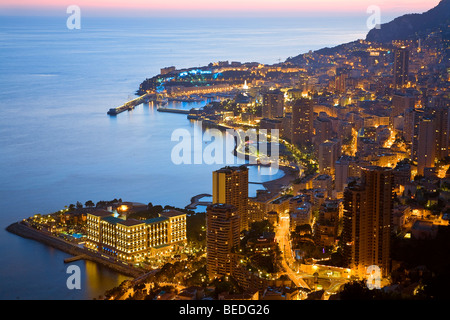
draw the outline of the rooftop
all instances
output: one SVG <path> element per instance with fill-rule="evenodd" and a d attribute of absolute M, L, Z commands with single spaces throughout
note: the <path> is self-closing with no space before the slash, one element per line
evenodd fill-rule
<path fill-rule="evenodd" d="M 215 171 L 215 172 L 222 173 L 230 173 L 236 171 L 248 171 L 248 168 L 246 166 L 242 165 L 243 166 L 227 166 Z"/>
<path fill-rule="evenodd" d="M 130 219 L 124 220 L 118 219 L 121 220 L 117 223 L 127 226 L 132 226 L 136 225 L 145 224 L 143 223 L 145 222 L 134 219 Z"/>
<path fill-rule="evenodd" d="M 160 213 L 161 216 L 169 218 L 173 217 L 182 216 L 180 215 L 185 215 L 185 213 L 176 210 L 170 209 L 171 210 L 167 210 Z"/>
<path fill-rule="evenodd" d="M 104 217 L 111 216 L 112 214 L 112 212 L 102 209 L 100 209 L 95 211 L 91 213 L 89 213 L 89 214 L 99 217 Z"/>
<path fill-rule="evenodd" d="M 110 216 L 108 216 L 101 219 L 111 224 L 120 224 L 126 226 L 133 226 L 141 224 L 144 224 L 145 222 L 134 219 L 130 219 L 124 220 L 116 217 Z"/>
<path fill-rule="evenodd" d="M 145 220 L 143 221 L 147 224 L 151 224 L 163 222 L 163 221 L 168 220 L 168 218 L 160 216 L 160 217 L 153 218 Z"/>

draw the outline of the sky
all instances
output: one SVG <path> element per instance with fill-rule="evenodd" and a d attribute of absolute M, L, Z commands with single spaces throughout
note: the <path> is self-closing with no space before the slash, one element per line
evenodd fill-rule
<path fill-rule="evenodd" d="M 96 16 L 120 15 L 161 16 L 205 15 L 224 16 L 246 15 L 279 16 L 287 15 L 291 16 L 318 15 L 366 14 L 367 9 L 373 5 L 378 6 L 383 14 L 394 17 L 407 13 L 419 13 L 429 10 L 438 4 L 440 0 L 225 0 L 221 1 L 213 0 L 38 0 L 0 0 L 0 15 L 51 15 L 66 14 L 66 9 L 71 5 L 77 5 L 84 14 Z"/>

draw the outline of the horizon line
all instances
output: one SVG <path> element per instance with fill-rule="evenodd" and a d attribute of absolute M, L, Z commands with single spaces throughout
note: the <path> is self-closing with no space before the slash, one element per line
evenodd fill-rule
<path fill-rule="evenodd" d="M 355 5 L 350 8 L 343 6 L 325 8 L 320 6 L 312 7 L 284 7 L 280 6 L 273 8 L 267 6 L 234 8 L 218 8 L 204 7 L 200 8 L 190 7 L 172 7 L 174 8 L 148 6 L 144 5 L 138 6 L 128 6 L 117 3 L 109 7 L 87 4 L 77 5 L 84 16 L 101 17 L 135 16 L 144 17 L 166 17 L 170 16 L 177 17 L 183 16 L 194 17 L 201 17 L 205 16 L 212 17 L 288 17 L 334 17 L 345 16 L 349 17 L 354 16 L 370 16 L 367 5 Z M 0 4 L 0 16 L 60 16 L 67 16 L 67 8 L 70 6 L 66 4 L 21 5 L 15 4 Z M 378 6 L 381 11 L 381 17 L 385 16 L 392 19 L 405 14 L 418 13 L 425 12 L 435 7 L 420 7 L 421 12 L 412 12 L 419 9 L 413 6 L 406 8 L 403 6 L 393 5 L 387 8 L 383 6 Z"/>

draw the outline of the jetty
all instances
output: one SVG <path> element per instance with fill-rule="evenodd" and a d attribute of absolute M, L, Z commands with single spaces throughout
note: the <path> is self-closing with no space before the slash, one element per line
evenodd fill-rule
<path fill-rule="evenodd" d="M 200 194 L 195 196 L 191 198 L 191 203 L 185 207 L 185 209 L 192 210 L 197 208 L 197 206 L 207 206 L 211 204 L 213 202 L 209 201 L 200 201 L 201 198 L 206 197 L 212 197 L 212 195 L 204 193 L 205 194 Z"/>
<path fill-rule="evenodd" d="M 158 106 L 157 111 L 162 112 L 176 113 L 183 114 L 189 114 L 190 112 L 190 110 L 177 109 L 173 108 L 159 107 Z"/>
<path fill-rule="evenodd" d="M 147 93 L 127 102 L 122 105 L 118 107 L 109 109 L 107 113 L 108 115 L 113 116 L 128 110 L 128 111 L 132 110 L 137 106 L 143 103 L 146 103 L 152 101 L 161 104 L 166 104 L 167 102 L 167 98 L 164 94 L 156 93 Z"/>
<path fill-rule="evenodd" d="M 135 108 L 135 106 L 139 105 L 152 99 L 152 94 L 147 93 L 137 98 L 127 102 L 124 104 L 118 107 L 109 109 L 110 110 L 106 113 L 109 115 L 116 115 L 127 110 L 131 110 Z"/>

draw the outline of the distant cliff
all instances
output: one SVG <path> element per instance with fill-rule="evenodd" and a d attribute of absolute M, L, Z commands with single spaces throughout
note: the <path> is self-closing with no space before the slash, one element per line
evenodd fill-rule
<path fill-rule="evenodd" d="M 382 42 L 380 43 L 390 42 L 393 40 L 400 40 L 413 39 L 418 36 L 430 33 L 440 28 L 444 30 L 449 28 L 450 20 L 450 0 L 441 0 L 441 2 L 435 7 L 421 14 L 407 14 L 397 18 L 387 23 L 381 24 L 381 29 L 373 29 L 366 35 L 366 40 L 372 42 Z"/>

